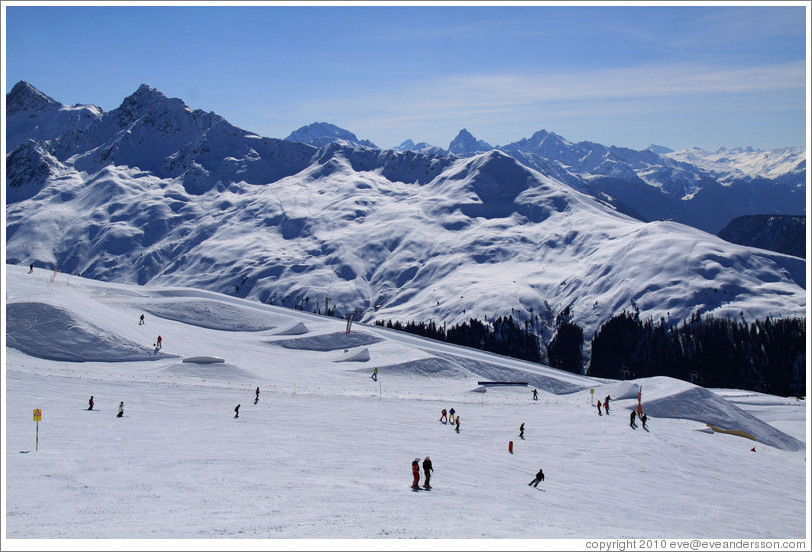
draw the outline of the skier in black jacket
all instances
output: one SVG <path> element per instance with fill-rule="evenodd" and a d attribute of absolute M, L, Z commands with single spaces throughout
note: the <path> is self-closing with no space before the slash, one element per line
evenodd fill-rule
<path fill-rule="evenodd" d="M 537 488 L 539 482 L 544 481 L 544 474 L 542 469 L 540 469 L 536 475 L 533 481 L 532 481 L 527 485 L 532 486 L 533 486 Z"/>
<path fill-rule="evenodd" d="M 425 477 L 423 488 L 427 489 L 431 489 L 430 482 L 431 473 L 433 469 L 431 460 L 429 456 L 426 456 L 422 464 Z"/>

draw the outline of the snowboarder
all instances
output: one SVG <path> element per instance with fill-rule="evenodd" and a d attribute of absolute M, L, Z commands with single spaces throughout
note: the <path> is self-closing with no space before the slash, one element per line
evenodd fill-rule
<path fill-rule="evenodd" d="M 123 417 L 124 413 L 124 403 L 122 400 L 120 403 L 118 412 L 117 417 Z"/>
<path fill-rule="evenodd" d="M 419 458 L 415 458 L 412 463 L 412 468 L 413 480 L 412 489 L 419 489 L 419 480 L 420 476 L 419 465 Z"/>
<path fill-rule="evenodd" d="M 143 325 L 144 323 L 144 315 L 143 312 L 140 316 L 139 321 L 139 325 Z"/>
<path fill-rule="evenodd" d="M 630 416 L 630 427 L 635 427 L 635 422 L 636 412 L 633 410 L 632 409 Z"/>
<path fill-rule="evenodd" d="M 452 407 L 449 411 L 449 421 L 453 423 L 454 423 L 455 419 L 455 409 L 453 408 Z"/>
<path fill-rule="evenodd" d="M 602 413 L 601 408 L 602 404 L 600 400 L 597 403 L 597 408 L 600 416 L 601 415 L 602 417 Z"/>
<path fill-rule="evenodd" d="M 378 369 L 379 368 L 375 367 L 373 373 L 371 377 L 374 380 L 372 381 L 377 381 L 378 373 Z"/>
<path fill-rule="evenodd" d="M 87 410 L 93 410 L 94 404 L 94 398 L 92 395 L 89 400 L 89 406 Z"/>
<path fill-rule="evenodd" d="M 537 488 L 538 484 L 542 481 L 544 481 L 544 474 L 542 469 L 540 469 L 535 476 L 535 478 L 527 485 L 532 486 L 533 486 Z"/>
<path fill-rule="evenodd" d="M 456 427 L 456 432 L 459 433 L 460 429 L 460 418 L 461 417 L 457 416 L 455 421 Z"/>
<path fill-rule="evenodd" d="M 524 421 L 520 426 L 520 438 L 524 439 Z"/>
<path fill-rule="evenodd" d="M 33 263 L 31 263 L 29 267 L 29 271 L 28 274 L 32 273 L 33 271 Z"/>
<path fill-rule="evenodd" d="M 538 394 L 537 389 L 533 389 L 533 400 L 538 400 Z"/>
<path fill-rule="evenodd" d="M 427 489 L 431 489 L 430 482 L 431 473 L 433 470 L 432 463 L 429 456 L 426 456 L 422 463 L 423 467 L 424 475 L 425 479 L 424 483 L 423 488 Z"/>
<path fill-rule="evenodd" d="M 233 417 L 238 418 L 239 416 L 239 412 L 240 404 L 239 404 L 235 407 L 234 412 L 235 410 L 235 416 Z"/>
<path fill-rule="evenodd" d="M 642 426 L 644 429 L 648 429 L 646 427 L 647 416 L 645 413 L 641 416 Z"/>
<path fill-rule="evenodd" d="M 157 338 L 157 348 L 160 349 L 162 348 L 162 337 L 159 335 Z"/>
<path fill-rule="evenodd" d="M 605 397 L 604 404 L 604 409 L 607 414 L 609 413 L 609 402 L 611 398 L 609 394 Z"/>
<path fill-rule="evenodd" d="M 442 423 L 447 423 L 447 413 L 446 409 L 443 409 L 441 413 L 441 417 L 439 421 L 444 422 Z"/>

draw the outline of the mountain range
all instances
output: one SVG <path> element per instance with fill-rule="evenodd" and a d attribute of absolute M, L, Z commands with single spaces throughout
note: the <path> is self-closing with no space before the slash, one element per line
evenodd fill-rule
<path fill-rule="evenodd" d="M 750 318 L 805 315 L 805 261 L 800 258 L 729 243 L 701 229 L 722 227 L 746 205 L 769 211 L 804 211 L 805 173 L 803 149 L 790 154 L 766 176 L 732 175 L 724 182 L 707 170 L 669 155 L 570 141 L 543 130 L 526 139 L 495 149 L 463 132 L 452 152 L 379 149 L 327 124 L 310 125 L 283 140 L 263 137 L 234 126 L 215 113 L 195 110 L 145 84 L 109 113 L 93 106 L 66 107 L 26 83 L 18 83 L 7 97 L 6 262 L 44 266 L 105 281 L 199 287 L 264 302 L 345 316 L 354 313 L 360 320 L 430 320 L 447 324 L 511 314 L 545 326 L 567 307 L 588 337 L 609 317 L 635 304 L 642 315 L 679 321 L 696 312 Z M 697 228 L 679 222 L 690 214 Z"/>

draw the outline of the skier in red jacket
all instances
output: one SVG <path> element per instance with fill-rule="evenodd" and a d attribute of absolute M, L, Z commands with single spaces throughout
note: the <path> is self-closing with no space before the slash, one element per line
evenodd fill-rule
<path fill-rule="evenodd" d="M 419 467 L 419 458 L 416 458 L 412 463 L 413 482 L 412 487 L 414 489 L 419 489 L 420 470 Z"/>

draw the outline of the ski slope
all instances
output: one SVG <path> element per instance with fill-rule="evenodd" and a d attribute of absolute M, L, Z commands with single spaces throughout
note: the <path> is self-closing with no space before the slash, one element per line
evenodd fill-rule
<path fill-rule="evenodd" d="M 539 549 L 552 539 L 627 538 L 809 538 L 808 433 L 807 401 L 731 389 L 709 390 L 665 377 L 626 381 L 600 380 L 356 323 L 347 335 L 346 322 L 189 288 L 161 288 L 99 282 L 50 271 L 5 265 L 4 478 L 4 545 L 33 546 L 41 539 L 69 539 L 69 546 L 110 549 L 111 543 L 84 539 L 240 539 L 234 547 L 249 545 L 255 539 L 295 539 L 284 548 L 344 546 L 328 539 L 359 539 L 351 548 L 387 549 L 402 539 L 514 539 L 509 548 Z M 431 491 L 411 491 L 411 460 L 429 455 L 434 466 Z M 628 426 L 640 386 L 649 429 Z M 439 421 L 441 409 L 454 408 L 461 417 L 460 432 Z M 610 414 L 599 416 L 593 401 L 612 395 Z M 706 424 L 753 434 L 756 440 L 711 431 Z M 479 386 L 478 381 L 529 381 L 529 386 Z M 547 479 L 536 489 L 527 486 L 540 467 Z M 37 446 L 33 409 L 42 409 Z M 125 418 L 115 418 L 120 401 L 125 403 Z M 85 411 L 91 394 L 99 412 Z M 154 351 L 156 336 L 162 335 L 163 348 Z M 223 541 L 204 540 L 200 547 L 214 546 Z M 378 383 L 369 377 L 377 366 Z"/>

